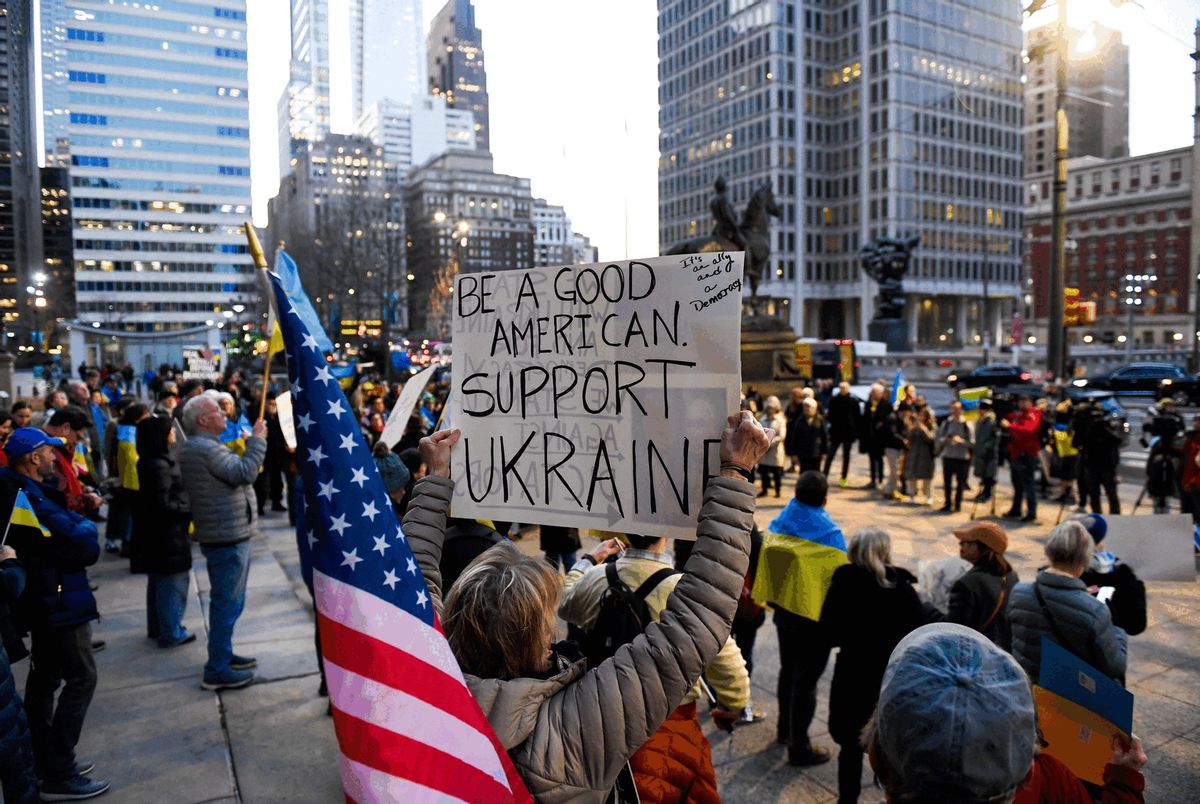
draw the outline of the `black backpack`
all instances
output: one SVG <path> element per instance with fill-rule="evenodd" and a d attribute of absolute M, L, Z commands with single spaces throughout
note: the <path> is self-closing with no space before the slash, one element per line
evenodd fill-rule
<path fill-rule="evenodd" d="M 581 647 L 590 668 L 597 667 L 606 659 L 615 654 L 619 647 L 633 641 L 653 621 L 645 600 L 657 585 L 667 577 L 679 573 L 671 567 L 660 569 L 644 581 L 636 591 L 632 591 L 619 577 L 615 563 L 608 563 L 605 568 L 608 585 L 601 599 L 599 612 L 591 628 L 583 637 Z"/>

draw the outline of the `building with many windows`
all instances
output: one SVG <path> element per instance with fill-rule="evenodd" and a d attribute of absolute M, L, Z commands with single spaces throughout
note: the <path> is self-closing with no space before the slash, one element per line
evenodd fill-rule
<path fill-rule="evenodd" d="M 921 236 L 905 286 L 910 336 L 918 346 L 951 346 L 981 343 L 985 330 L 994 344 L 1019 291 L 1021 182 L 1020 10 L 1017 6 L 979 2 L 925 5 L 883 0 L 848 0 L 830 3 L 796 0 L 659 0 L 659 237 L 662 250 L 711 228 L 708 205 L 716 178 L 725 177 L 733 204 L 740 210 L 758 187 L 769 184 L 784 214 L 771 222 L 772 262 L 759 293 L 776 297 L 778 309 L 802 336 L 864 338 L 874 309 L 875 285 L 861 271 L 858 255 L 864 243 L 881 236 Z"/>
<path fill-rule="evenodd" d="M 1069 61 L 1066 103 L 1070 136 L 1068 147 L 1068 157 L 1091 156 L 1106 159 L 1128 156 L 1129 102 L 1129 54 L 1119 31 L 1096 25 L 1087 31 L 1071 28 L 1067 30 Z M 1027 175 L 1053 170 L 1055 141 L 1056 69 L 1056 24 L 1049 24 L 1026 32 L 1026 45 L 1029 61 L 1025 68 L 1024 107 L 1024 168 Z"/>
<path fill-rule="evenodd" d="M 383 147 L 386 159 L 402 178 L 411 168 L 449 150 L 475 150 L 474 116 L 469 110 L 448 108 L 443 97 L 428 95 L 413 95 L 410 103 L 401 103 L 385 98 L 371 105 L 358 121 L 357 130 L 360 135 Z"/>
<path fill-rule="evenodd" d="M 491 153 L 482 151 L 451 151 L 415 168 L 408 175 L 404 191 L 408 241 L 407 272 L 410 328 L 416 332 L 445 337 L 449 334 L 450 290 L 456 273 L 533 268 L 535 229 L 532 214 L 534 203 L 528 179 L 494 173 Z"/>
<path fill-rule="evenodd" d="M 481 30 L 475 25 L 475 11 L 471 0 L 448 0 L 431 24 L 426 43 L 429 89 L 430 93 L 444 97 L 449 107 L 470 110 L 474 117 L 477 149 L 485 151 L 490 150 L 488 98 Z"/>
<path fill-rule="evenodd" d="M 351 65 L 353 89 L 353 119 L 357 120 L 375 104 L 387 98 L 399 99 L 406 102 L 414 96 L 427 94 L 426 62 L 421 0 L 351 0 Z"/>
<path fill-rule="evenodd" d="M 1065 286 L 1080 289 L 1079 300 L 1096 304 L 1097 322 L 1068 329 L 1069 344 L 1123 344 L 1127 338 L 1128 311 L 1125 275 L 1154 277 L 1136 285 L 1145 287 L 1135 307 L 1134 341 L 1137 348 L 1191 347 L 1186 334 L 1193 330 L 1190 296 L 1195 280 L 1195 260 L 1191 250 L 1193 189 L 1193 151 L 1192 146 L 1138 156 L 1107 160 L 1089 156 L 1068 160 L 1067 250 Z M 1045 338 L 1045 322 L 1048 312 L 1051 251 L 1052 171 L 1026 176 L 1025 238 L 1031 321 L 1026 330 L 1037 342 Z"/>
<path fill-rule="evenodd" d="M 403 231 L 403 202 L 394 167 L 387 161 L 383 147 L 363 137 L 332 134 L 322 140 L 305 144 L 291 173 L 282 179 L 278 193 L 269 203 L 269 243 L 282 242 L 297 263 L 306 290 L 330 333 L 340 332 L 342 320 L 379 320 L 388 315 L 399 330 L 406 326 Z"/>
<path fill-rule="evenodd" d="M 245 0 L 158 0 L 154 3 L 103 4 L 88 0 L 47 0 L 42 3 L 43 66 L 46 149 L 51 162 L 67 159 L 71 186 L 74 273 L 78 316 L 82 323 L 107 332 L 168 334 L 166 339 L 144 353 L 152 358 L 179 360 L 179 345 L 204 340 L 203 334 L 224 324 L 225 310 L 259 296 L 242 226 L 251 209 Z M 72 353 L 84 348 L 79 327 L 72 332 Z"/>
<path fill-rule="evenodd" d="M 572 237 L 573 253 L 573 262 L 576 264 L 590 264 L 599 262 L 598 249 L 590 243 L 590 238 L 578 232 L 574 232 Z"/>
<path fill-rule="evenodd" d="M 291 162 L 305 148 L 305 143 L 319 141 L 329 133 L 331 118 L 330 91 L 330 53 L 329 0 L 290 0 L 290 54 L 289 79 L 278 102 L 278 124 L 280 177 L 291 171 Z"/>
<path fill-rule="evenodd" d="M 535 197 L 532 208 L 532 218 L 534 226 L 534 265 L 540 267 L 569 265 L 574 263 L 574 239 L 571 222 L 562 206 L 549 204 L 545 199 Z"/>

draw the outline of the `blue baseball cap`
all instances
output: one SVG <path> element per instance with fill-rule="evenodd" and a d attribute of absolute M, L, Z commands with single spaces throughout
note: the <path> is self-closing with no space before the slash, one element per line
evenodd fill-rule
<path fill-rule="evenodd" d="M 30 453 L 42 446 L 48 444 L 54 446 L 62 446 L 66 443 L 63 439 L 49 436 L 39 428 L 26 426 L 16 429 L 4 444 L 4 451 L 9 458 L 17 458 Z"/>
<path fill-rule="evenodd" d="M 1033 762 L 1036 737 L 1035 710 L 1028 678 L 1015 659 L 973 629 L 951 623 L 936 623 L 912 631 L 894 649 L 884 674 L 876 714 L 876 745 L 888 765 L 898 772 L 903 782 L 891 792 L 894 797 L 920 793 L 927 799 L 1007 800 L 1025 779 Z"/>

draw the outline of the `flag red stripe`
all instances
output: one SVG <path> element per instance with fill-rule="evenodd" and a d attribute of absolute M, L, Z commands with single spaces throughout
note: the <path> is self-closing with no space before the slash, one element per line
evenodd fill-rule
<path fill-rule="evenodd" d="M 454 756 L 439 751 L 415 738 L 378 727 L 335 709 L 334 722 L 341 753 L 347 758 L 366 766 L 467 801 L 514 802 L 514 795 L 488 774 Z"/>

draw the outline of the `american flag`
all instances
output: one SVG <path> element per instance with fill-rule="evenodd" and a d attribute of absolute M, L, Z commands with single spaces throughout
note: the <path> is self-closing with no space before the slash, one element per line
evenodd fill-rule
<path fill-rule="evenodd" d="M 423 579 L 352 410 L 318 343 L 297 311 L 312 306 L 287 278 L 271 271 L 270 276 L 285 345 L 297 440 L 297 463 L 301 469 L 305 497 L 300 536 L 311 553 L 313 587 L 326 677 L 340 753 L 341 777 L 347 801 L 360 802 L 510 802 L 531 800 L 510 760 L 470 692 L 437 619 Z"/>

